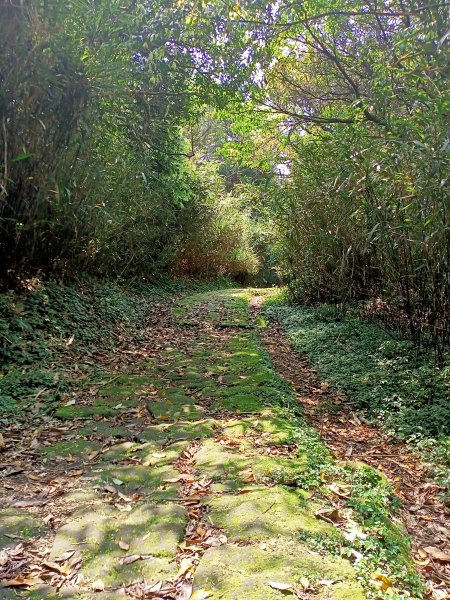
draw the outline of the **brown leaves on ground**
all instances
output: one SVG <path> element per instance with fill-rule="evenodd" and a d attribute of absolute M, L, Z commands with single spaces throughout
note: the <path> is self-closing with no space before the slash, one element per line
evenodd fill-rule
<path fill-rule="evenodd" d="M 13 548 L 7 549 L 2 552 L 4 556 L 0 564 L 0 587 L 28 588 L 45 583 L 58 588 L 64 585 L 71 585 L 76 583 L 78 579 L 78 571 L 81 566 L 81 556 L 80 552 L 72 550 L 51 561 L 45 558 L 50 552 L 49 547 L 34 548 L 32 542 L 18 544 Z"/>

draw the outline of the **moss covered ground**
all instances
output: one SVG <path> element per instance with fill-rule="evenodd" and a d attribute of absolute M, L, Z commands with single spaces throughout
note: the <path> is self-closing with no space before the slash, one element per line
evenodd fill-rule
<path fill-rule="evenodd" d="M 382 475 L 369 467 L 334 461 L 315 430 L 303 421 L 290 386 L 277 375 L 260 344 L 257 330 L 264 322 L 253 323 L 249 312 L 249 291 L 229 290 L 194 294 L 177 302 L 156 331 L 152 331 L 119 370 L 102 375 L 105 382 L 56 411 L 56 418 L 68 427 L 68 436 L 44 444 L 37 452 L 48 468 L 67 460 L 82 464 L 81 477 L 59 509 L 67 512 L 56 531 L 49 560 L 53 561 L 73 550 L 80 556 L 79 574 L 72 597 L 90 598 L 97 586 L 119 598 L 132 596 L 134 583 L 143 579 L 148 587 L 165 581 L 178 586 L 183 578 L 191 585 L 192 598 L 235 599 L 302 597 L 336 600 L 359 600 L 365 598 L 422 598 L 421 583 L 412 566 L 408 541 L 402 530 L 391 522 L 395 507 L 391 490 Z M 194 502 L 219 542 L 199 546 L 189 570 L 180 575 Z M 186 476 L 206 492 L 193 500 L 185 491 Z M 42 597 L 64 597 L 64 581 L 58 591 L 46 587 Z M 333 484 L 346 492 L 337 497 L 329 489 Z M 30 535 L 38 535 L 40 523 L 34 523 Z M 189 471 L 181 463 L 189 452 Z M 384 592 L 373 572 L 384 579 Z M 24 593 L 33 599 L 33 590 Z"/>

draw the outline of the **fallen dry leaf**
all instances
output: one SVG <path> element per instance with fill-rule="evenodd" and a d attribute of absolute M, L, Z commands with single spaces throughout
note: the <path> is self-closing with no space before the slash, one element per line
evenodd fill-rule
<path fill-rule="evenodd" d="M 429 546 L 424 548 L 427 554 L 428 554 L 433 558 L 439 561 L 444 562 L 450 562 L 450 554 L 443 551 L 436 547 L 433 546 Z"/>
<path fill-rule="evenodd" d="M 67 564 L 59 565 L 57 563 L 44 561 L 42 564 L 46 568 L 66 576 L 70 573 L 71 569 L 70 568 Z"/>
<path fill-rule="evenodd" d="M 75 470 L 68 472 L 68 476 L 73 477 L 78 477 L 80 476 L 85 472 L 81 469 L 77 469 L 79 470 Z"/>
<path fill-rule="evenodd" d="M 245 483 L 249 483 L 254 481 L 255 479 L 253 472 L 251 467 L 247 469 L 246 469 L 239 474 L 240 479 Z"/>
<path fill-rule="evenodd" d="M 343 519 L 339 512 L 337 508 L 329 508 L 325 507 L 318 510 L 314 513 L 316 517 L 331 523 L 340 523 Z"/>
<path fill-rule="evenodd" d="M 187 558 L 183 558 L 180 564 L 180 567 L 178 572 L 176 576 L 177 579 L 183 576 L 194 568 L 194 564 L 192 563 L 191 559 Z"/>
<path fill-rule="evenodd" d="M 375 588 L 381 591 L 385 591 L 392 587 L 392 581 L 386 576 L 382 574 L 375 572 L 374 571 L 371 575 L 371 581 Z"/>
<path fill-rule="evenodd" d="M 44 581 L 38 577 L 27 577 L 19 576 L 15 578 L 8 580 L 4 580 L 0 581 L 0 587 L 30 587 L 44 583 Z"/>
<path fill-rule="evenodd" d="M 273 581 L 269 581 L 268 584 L 271 588 L 282 591 L 287 591 L 293 589 L 293 586 L 290 584 L 277 582 Z"/>

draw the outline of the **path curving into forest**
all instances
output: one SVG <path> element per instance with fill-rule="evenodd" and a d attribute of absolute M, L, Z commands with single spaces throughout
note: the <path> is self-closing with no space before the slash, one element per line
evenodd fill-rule
<path fill-rule="evenodd" d="M 334 459 L 314 428 L 303 419 L 291 384 L 277 373 L 260 340 L 279 344 L 278 351 L 288 352 L 255 308 L 254 296 L 265 297 L 270 291 L 225 290 L 195 294 L 155 308 L 140 342 L 118 354 L 100 380 L 76 393 L 37 436 L 37 442 L 26 450 L 32 465 L 15 475 L 15 483 L 6 487 L 0 524 L 0 598 L 14 598 L 18 588 L 29 598 L 123 599 L 127 598 L 216 599 L 281 599 L 287 597 L 344 600 L 375 598 L 395 591 L 401 599 L 424 597 L 401 524 L 392 522 L 396 502 L 386 478 L 367 464 Z"/>

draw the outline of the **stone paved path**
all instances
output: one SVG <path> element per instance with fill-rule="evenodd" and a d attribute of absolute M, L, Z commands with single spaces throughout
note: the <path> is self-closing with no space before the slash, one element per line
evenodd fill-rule
<path fill-rule="evenodd" d="M 307 484 L 311 458 L 300 441 L 303 434 L 284 407 L 289 401 L 289 386 L 275 374 L 257 339 L 257 325 L 249 321 L 249 293 L 237 289 L 189 296 L 149 323 L 141 346 L 131 349 L 104 378 L 104 382 L 56 413 L 62 425 L 67 424 L 70 435 L 39 449 L 44 464 L 78 473 L 54 501 L 58 524 L 47 561 L 55 575 L 27 594 L 35 599 L 56 597 L 106 600 L 110 598 L 245 599 L 280 599 L 286 597 L 359 600 L 367 597 L 350 562 L 327 551 L 325 542 L 320 550 L 312 550 L 307 540 L 334 540 L 337 534 L 333 518 L 318 518 L 323 502 Z M 4 529 L 22 514 L 18 507 L 3 515 Z"/>

